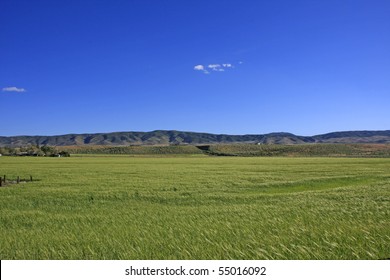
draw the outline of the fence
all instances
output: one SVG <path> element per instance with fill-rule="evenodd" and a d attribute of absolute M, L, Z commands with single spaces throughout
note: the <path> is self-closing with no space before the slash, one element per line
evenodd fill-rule
<path fill-rule="evenodd" d="M 2 175 L 4 176 L 0 177 L 0 187 L 2 187 L 11 184 L 18 184 L 22 182 L 32 182 L 33 180 L 33 178 L 30 174 L 29 179 L 21 179 L 21 177 L 19 176 L 15 177 L 17 178 L 13 180 L 12 179 L 8 179 L 6 175 Z"/>

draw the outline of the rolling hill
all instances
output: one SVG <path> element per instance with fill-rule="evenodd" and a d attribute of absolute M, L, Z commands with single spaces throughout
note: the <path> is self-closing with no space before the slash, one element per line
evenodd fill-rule
<path fill-rule="evenodd" d="M 157 130 L 149 132 L 120 132 L 106 133 L 84 134 L 71 134 L 52 136 L 22 136 L 0 137 L 0 147 L 19 147 L 31 145 L 66 146 L 96 146 L 94 145 L 113 146 L 144 145 L 181 145 L 218 144 L 241 143 L 283 144 L 284 145 L 295 144 L 318 143 L 372 143 L 383 144 L 390 143 L 390 130 L 380 131 L 354 131 L 334 132 L 320 135 L 310 136 L 300 136 L 289 133 L 279 132 L 281 133 L 237 135 L 218 134 L 189 132 L 170 130 Z"/>

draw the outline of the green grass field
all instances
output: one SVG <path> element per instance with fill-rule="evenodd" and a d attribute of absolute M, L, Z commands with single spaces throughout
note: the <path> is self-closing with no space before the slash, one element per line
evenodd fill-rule
<path fill-rule="evenodd" d="M 390 258 L 390 158 L 325 158 L 195 157 L 158 157 L 96 156 L 92 157 L 46 158 L 0 157 L 0 175 L 6 174 L 8 178 L 33 176 L 34 181 L 0 188 L 0 259 L 383 259 Z"/>

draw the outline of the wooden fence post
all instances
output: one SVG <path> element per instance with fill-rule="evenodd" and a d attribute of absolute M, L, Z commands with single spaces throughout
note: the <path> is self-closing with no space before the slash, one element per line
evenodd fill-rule
<path fill-rule="evenodd" d="M 17 184 L 21 183 L 20 182 L 20 176 L 17 176 Z"/>
<path fill-rule="evenodd" d="M 30 176 L 30 180 L 32 183 L 33 179 L 32 175 L 30 175 Z"/>

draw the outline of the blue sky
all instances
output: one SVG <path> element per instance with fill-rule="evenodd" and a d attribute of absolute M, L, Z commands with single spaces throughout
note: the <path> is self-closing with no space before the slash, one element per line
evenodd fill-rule
<path fill-rule="evenodd" d="M 328 0 L 324 1 L 306 0 L 233 0 L 162 1 L 140 0 L 127 1 L 113 0 L 41 1 L 1 0 L 0 5 L 0 135 L 46 135 L 122 131 L 148 131 L 160 129 L 233 134 L 258 134 L 284 131 L 302 135 L 311 135 L 344 130 L 390 130 L 390 1 Z"/>

